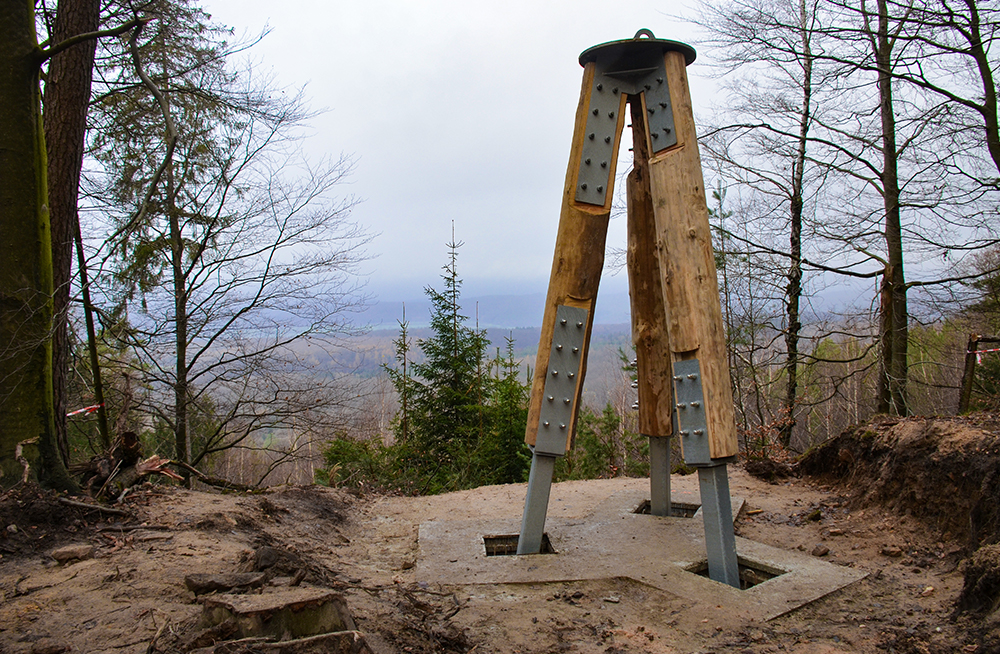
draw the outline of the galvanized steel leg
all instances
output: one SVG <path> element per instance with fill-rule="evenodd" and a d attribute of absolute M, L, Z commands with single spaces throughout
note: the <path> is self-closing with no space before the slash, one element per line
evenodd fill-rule
<path fill-rule="evenodd" d="M 544 531 L 545 521 L 556 457 L 549 455 L 534 452 L 532 458 L 532 464 L 530 469 L 525 507 L 518 542 L 517 555 L 540 553 Z"/>
<path fill-rule="evenodd" d="M 670 437 L 649 436 L 650 473 L 650 514 L 657 516 L 672 516 L 670 484 L 671 460 L 671 442 Z"/>
<path fill-rule="evenodd" d="M 726 464 L 707 467 L 699 467 L 698 470 L 709 572 L 709 576 L 712 580 L 727 584 L 739 589 L 740 583 L 731 503 Z"/>

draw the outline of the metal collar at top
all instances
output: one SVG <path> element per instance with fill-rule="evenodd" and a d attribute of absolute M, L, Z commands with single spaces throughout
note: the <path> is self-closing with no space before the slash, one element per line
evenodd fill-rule
<path fill-rule="evenodd" d="M 639 30 L 632 39 L 613 41 L 597 45 L 587 49 L 579 57 L 579 62 L 581 66 L 598 59 L 614 61 L 623 68 L 628 68 L 631 61 L 638 63 L 648 61 L 651 54 L 660 54 L 670 51 L 683 52 L 687 66 L 694 62 L 696 58 L 696 52 L 694 48 L 682 42 L 660 39 L 656 39 L 650 30 L 645 28 Z"/>

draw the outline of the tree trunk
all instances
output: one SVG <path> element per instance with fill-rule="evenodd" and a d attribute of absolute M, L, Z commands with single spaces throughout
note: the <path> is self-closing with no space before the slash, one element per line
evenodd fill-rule
<path fill-rule="evenodd" d="M 57 487 L 72 487 L 54 440 L 51 333 L 52 321 L 52 266 L 44 139 L 40 115 L 38 75 L 41 58 L 36 38 L 33 3 L 29 1 L 5 0 L 0 3 L 0 175 L 0 245 L 5 253 L 0 260 L 0 416 L 0 468 L 5 486 L 20 479 L 20 468 L 14 459 L 17 443 L 37 437 L 42 479 Z"/>
<path fill-rule="evenodd" d="M 976 64 L 984 92 L 982 110 L 987 148 L 991 158 L 1000 172 L 1000 121 L 998 117 L 997 88 L 995 83 L 990 60 L 986 52 L 981 33 L 980 15 L 978 11 L 977 0 L 963 0 L 969 12 L 969 28 L 966 34 L 969 45 L 968 53 L 972 56 Z"/>
<path fill-rule="evenodd" d="M 85 142 L 87 113 L 90 97 L 96 38 L 76 45 L 52 57 L 45 84 L 44 107 L 44 123 L 47 154 L 50 220 L 52 233 L 53 301 L 53 379 L 55 436 L 64 464 L 69 464 L 69 450 L 65 415 L 67 411 L 66 385 L 69 353 L 68 322 L 74 237 L 76 232 L 78 191 Z M 58 43 L 79 34 L 97 31 L 99 26 L 100 0 L 59 0 L 51 42 Z M 101 407 L 98 411 L 104 448 L 110 447 L 106 425 L 105 408 Z"/>
<path fill-rule="evenodd" d="M 191 445 L 187 431 L 188 421 L 188 407 L 187 334 L 188 329 L 187 311 L 187 291 L 184 264 L 184 242 L 180 224 L 179 212 L 173 202 L 174 194 L 173 165 L 167 168 L 167 203 L 169 214 L 174 302 L 174 316 L 176 355 L 175 361 L 176 375 L 174 388 L 175 394 L 174 422 L 176 457 L 179 461 L 190 464 L 192 460 Z"/>
<path fill-rule="evenodd" d="M 878 28 L 875 45 L 882 134 L 882 191 L 884 207 L 884 235 L 887 254 L 886 265 L 882 281 L 880 331 L 881 340 L 878 397 L 878 408 L 880 412 L 896 415 L 907 415 L 908 337 L 908 316 L 899 200 L 898 163 L 895 134 L 895 117 L 893 111 L 891 56 L 893 43 L 890 39 L 886 0 L 878 0 Z"/>
<path fill-rule="evenodd" d="M 811 97 L 812 57 L 808 27 L 809 18 L 804 0 L 799 3 L 801 33 L 803 49 L 803 92 L 796 157 L 793 166 L 790 205 L 790 263 L 787 275 L 788 283 L 786 289 L 786 314 L 787 324 L 785 337 L 786 351 L 785 371 L 786 377 L 785 397 L 782 402 L 782 413 L 778 437 L 783 447 L 789 448 L 795 424 L 795 407 L 797 399 L 797 376 L 799 356 L 798 344 L 801 329 L 800 314 L 800 302 L 802 291 L 802 245 L 803 183 L 809 125 L 811 118 Z"/>

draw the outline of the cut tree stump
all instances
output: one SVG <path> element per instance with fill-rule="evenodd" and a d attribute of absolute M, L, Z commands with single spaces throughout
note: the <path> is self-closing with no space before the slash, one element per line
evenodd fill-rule
<path fill-rule="evenodd" d="M 231 620 L 236 626 L 236 638 L 259 637 L 300 638 L 356 629 L 353 619 L 342 596 L 327 589 L 304 587 L 275 589 L 261 595 L 244 595 L 226 594 L 205 598 L 200 626 L 204 628 L 212 627 Z"/>

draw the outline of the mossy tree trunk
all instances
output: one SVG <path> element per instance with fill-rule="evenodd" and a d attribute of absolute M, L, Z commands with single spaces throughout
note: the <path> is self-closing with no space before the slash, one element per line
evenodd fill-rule
<path fill-rule="evenodd" d="M 66 420 L 67 404 L 66 393 L 70 344 L 68 326 L 71 279 L 71 265 L 78 222 L 77 205 L 95 52 L 97 39 L 89 39 L 53 56 L 48 69 L 44 97 L 44 123 L 47 154 L 48 193 L 52 234 L 53 286 L 53 374 L 56 441 L 64 462 L 69 464 L 69 449 Z M 100 21 L 100 0 L 59 0 L 51 41 L 58 44 L 73 36 L 98 31 Z M 109 447 L 105 410 L 103 406 L 98 412 L 104 448 Z"/>
<path fill-rule="evenodd" d="M 17 442 L 37 438 L 38 452 L 34 463 L 40 461 L 42 478 L 53 486 L 66 487 L 72 485 L 55 445 L 52 385 L 52 274 L 51 239 L 47 201 L 45 146 L 40 114 L 38 78 L 42 54 L 36 38 L 32 0 L 0 0 L 0 111 L 0 246 L 4 250 L 0 262 L 0 443 L 0 467 L 4 474 L 1 483 L 6 487 L 19 479 L 20 467 L 13 458 Z"/>

